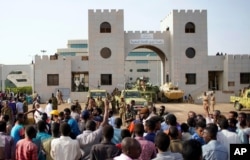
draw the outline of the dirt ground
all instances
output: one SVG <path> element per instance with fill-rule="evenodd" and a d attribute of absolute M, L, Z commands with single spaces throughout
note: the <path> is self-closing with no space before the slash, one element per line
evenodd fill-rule
<path fill-rule="evenodd" d="M 187 118 L 187 115 L 188 111 L 194 111 L 198 114 L 200 114 L 204 115 L 204 112 L 202 104 L 197 104 L 179 103 L 156 103 L 155 105 L 158 111 L 161 105 L 163 105 L 166 107 L 166 111 L 172 113 L 173 113 L 176 115 L 178 122 L 185 122 Z M 221 113 L 227 117 L 227 113 L 230 111 L 235 111 L 233 104 L 229 103 L 219 103 L 215 105 L 215 109 L 221 111 Z M 59 111 L 63 111 L 64 108 L 70 108 L 71 104 L 65 103 L 60 105 L 59 104 L 58 109 Z M 245 112 L 249 114 L 250 114 L 250 109 L 243 109 L 239 112 Z M 45 108 L 46 104 L 41 104 L 42 107 Z M 82 108 L 86 105 L 83 103 L 81 103 Z M 31 109 L 33 105 L 29 105 L 29 109 Z M 31 113 L 30 115 L 32 115 Z"/>

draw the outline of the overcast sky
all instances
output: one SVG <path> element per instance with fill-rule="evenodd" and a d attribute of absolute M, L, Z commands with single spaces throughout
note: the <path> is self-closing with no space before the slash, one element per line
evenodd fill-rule
<path fill-rule="evenodd" d="M 250 0 L 0 0 L 0 64 L 30 64 L 33 55 L 42 54 L 40 50 L 46 50 L 46 54 L 50 55 L 55 54 L 58 48 L 66 48 L 68 39 L 88 39 L 88 9 L 124 9 L 124 26 L 126 31 L 144 30 L 160 30 L 160 21 L 170 13 L 174 9 L 197 9 L 199 10 L 206 9 L 208 18 L 208 55 L 214 55 L 218 52 L 223 52 L 229 54 L 250 54 Z"/>

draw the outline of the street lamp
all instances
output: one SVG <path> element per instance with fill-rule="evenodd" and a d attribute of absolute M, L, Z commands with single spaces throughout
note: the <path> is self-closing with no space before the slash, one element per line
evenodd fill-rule
<path fill-rule="evenodd" d="M 48 52 L 45 50 L 41 50 L 41 51 L 43 54 L 43 56 L 45 52 Z"/>

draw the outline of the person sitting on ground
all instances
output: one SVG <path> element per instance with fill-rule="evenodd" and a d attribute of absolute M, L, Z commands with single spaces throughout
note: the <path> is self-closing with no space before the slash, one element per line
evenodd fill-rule
<path fill-rule="evenodd" d="M 202 160 L 202 148 L 201 144 L 197 140 L 191 139 L 189 140 L 184 142 L 183 145 L 183 149 L 182 153 L 183 157 L 184 160 Z"/>
<path fill-rule="evenodd" d="M 158 151 L 156 158 L 152 159 L 155 160 L 162 160 L 166 159 L 181 160 L 183 159 L 182 155 L 179 153 L 173 153 L 170 151 L 169 150 L 170 140 L 168 135 L 162 132 L 158 133 L 155 139 L 155 145 Z"/>
<path fill-rule="evenodd" d="M 137 140 L 130 137 L 127 137 L 123 139 L 122 142 L 121 147 L 122 145 L 122 153 L 121 155 L 114 158 L 114 160 L 129 160 L 138 159 L 141 153 L 141 146 Z"/>

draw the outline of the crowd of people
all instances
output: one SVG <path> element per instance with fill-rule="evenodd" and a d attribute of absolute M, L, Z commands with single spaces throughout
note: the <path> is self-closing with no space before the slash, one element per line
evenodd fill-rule
<path fill-rule="evenodd" d="M 230 144 L 249 144 L 250 126 L 250 118 L 246 113 L 231 111 L 226 115 L 222 115 L 219 110 L 212 109 L 212 111 L 205 110 L 204 115 L 189 111 L 185 122 L 179 122 L 174 113 L 167 113 L 165 106 L 161 106 L 159 111 L 152 105 L 146 106 L 140 110 L 134 110 L 135 102 L 132 100 L 130 104 L 126 104 L 123 98 L 116 108 L 119 115 L 115 115 L 109 100 L 100 98 L 96 100 L 90 96 L 85 106 L 82 107 L 78 101 L 74 101 L 70 106 L 59 113 L 56 98 L 53 93 L 45 108 L 41 107 L 39 103 L 35 101 L 31 110 L 25 109 L 25 101 L 20 97 L 12 100 L 1 100 L 0 141 L 0 160 L 81 160 L 104 160 L 108 159 L 121 160 L 131 160 L 135 159 L 142 160 L 163 160 L 167 159 L 182 160 L 200 160 L 204 159 L 223 160 L 228 160 L 230 155 Z M 33 114 L 34 124 L 25 124 L 29 113 Z"/>

